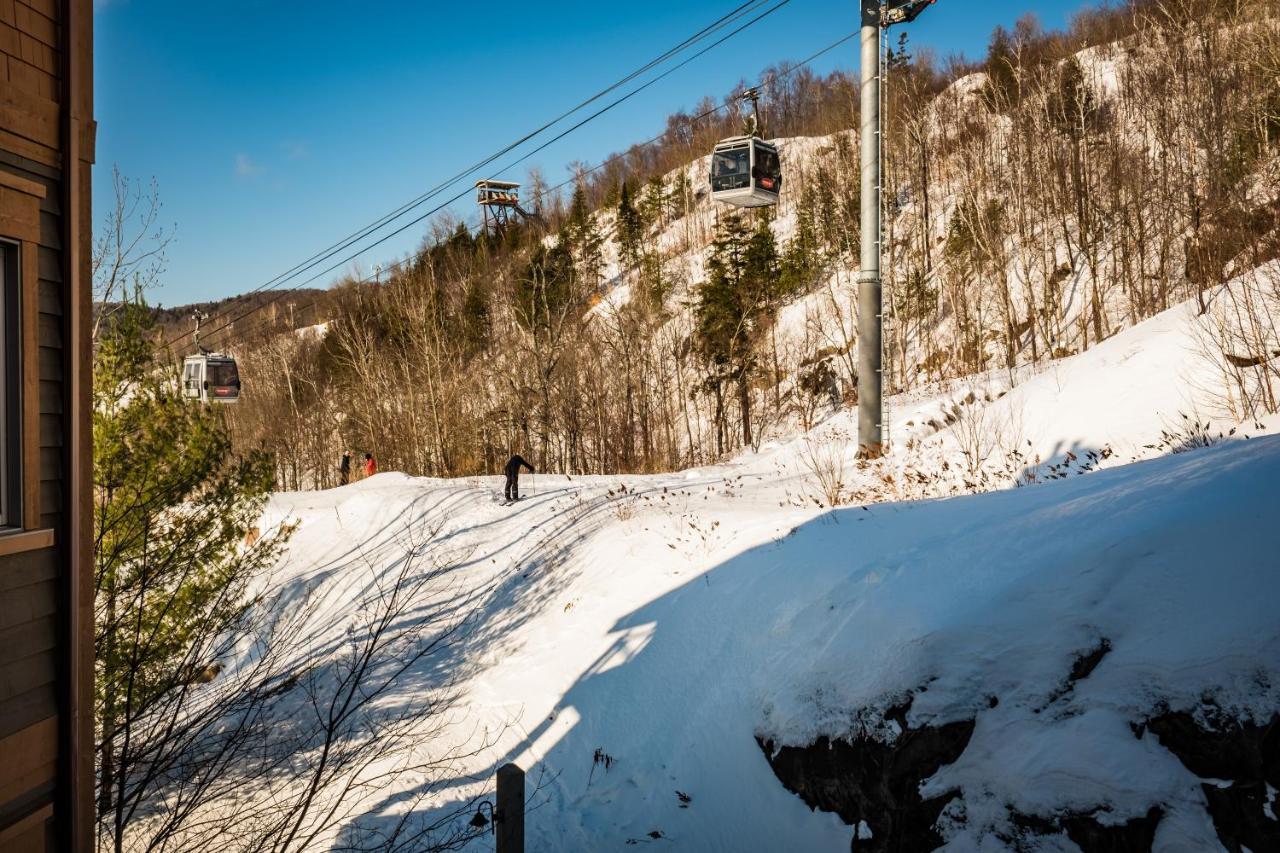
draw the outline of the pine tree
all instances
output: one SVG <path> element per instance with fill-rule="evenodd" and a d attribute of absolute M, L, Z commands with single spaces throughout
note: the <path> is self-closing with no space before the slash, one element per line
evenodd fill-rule
<path fill-rule="evenodd" d="M 886 71 L 893 76 L 910 68 L 913 59 L 908 46 L 908 32 L 902 31 L 899 37 L 898 47 L 897 51 L 890 45 L 886 51 Z"/>
<path fill-rule="evenodd" d="M 483 281 L 471 281 L 466 289 L 459 320 L 461 338 L 470 354 L 481 353 L 490 342 L 492 329 L 492 320 L 489 304 L 489 296 L 485 291 Z"/>
<path fill-rule="evenodd" d="M 665 226 L 666 222 L 667 190 L 663 176 L 655 175 L 648 180 L 642 194 L 639 206 L 642 224 L 646 229 L 655 225 Z"/>
<path fill-rule="evenodd" d="M 149 794 L 133 781 L 155 744 L 147 743 L 147 719 L 221 664 L 218 656 L 230 653 L 224 639 L 245 610 L 247 581 L 276 558 L 285 536 L 267 535 L 246 546 L 246 536 L 258 520 L 273 483 L 274 462 L 264 451 L 233 455 L 224 410 L 183 399 L 173 366 L 159 366 L 153 346 L 153 315 L 139 297 L 117 312 L 101 335 L 95 364 L 93 424 L 96 615 L 96 715 L 99 738 L 100 808 L 107 823 L 122 826 L 127 813 Z"/>
<path fill-rule="evenodd" d="M 1002 113 L 1016 105 L 1018 98 L 1018 82 L 1015 70 L 1018 66 L 1018 61 L 1014 48 L 1014 42 L 1008 31 L 999 25 L 993 32 L 985 68 L 987 79 L 984 95 L 988 108 L 995 112 Z"/>
<path fill-rule="evenodd" d="M 585 186 L 582 181 L 578 181 L 575 186 L 564 226 L 564 230 L 569 237 L 571 241 L 576 241 L 576 235 L 585 225 L 591 217 L 591 212 L 587 202 Z"/>
<path fill-rule="evenodd" d="M 635 267 L 638 261 L 644 227 L 639 213 L 633 203 L 630 188 L 625 180 L 621 187 L 619 203 L 617 209 L 617 238 L 623 263 L 628 267 Z"/>
<path fill-rule="evenodd" d="M 677 171 L 670 189 L 667 195 L 667 221 L 675 221 L 684 217 L 687 212 L 688 197 L 692 186 L 686 170 L 682 169 Z"/>
<path fill-rule="evenodd" d="M 807 291 L 814 283 L 821 268 L 821 244 L 815 220 L 816 197 L 813 191 L 806 186 L 797 207 L 797 216 L 795 234 L 782 257 L 779 273 L 779 287 L 781 295 L 788 295 Z"/>
<path fill-rule="evenodd" d="M 564 228 L 563 246 L 572 254 L 580 280 L 597 292 L 601 289 L 604 266 L 603 247 L 605 238 L 600 233 L 595 217 L 588 205 L 584 184 L 580 181 L 575 188 Z"/>
<path fill-rule="evenodd" d="M 672 288 L 672 283 L 668 274 L 666 260 L 659 249 L 641 252 L 639 264 L 639 281 L 644 307 L 651 317 L 659 320 L 665 317 L 667 300 Z"/>
<path fill-rule="evenodd" d="M 775 238 L 766 215 L 759 215 L 756 229 L 749 239 L 743 259 L 743 279 L 749 295 L 758 309 L 772 309 L 783 294 L 779 283 L 779 255 Z"/>
<path fill-rule="evenodd" d="M 1085 78 L 1083 69 L 1078 59 L 1073 55 L 1062 64 L 1054 89 L 1050 91 L 1047 107 L 1050 119 L 1057 130 L 1074 142 L 1098 130 L 1102 122 L 1102 111 L 1097 99 Z"/>
<path fill-rule="evenodd" d="M 515 284 L 516 313 L 521 324 L 530 329 L 544 329 L 556 323 L 575 302 L 574 288 L 576 277 L 574 262 L 567 240 L 560 240 L 549 248 L 540 244 L 517 278 Z"/>
<path fill-rule="evenodd" d="M 725 450 L 723 398 L 723 385 L 731 383 L 736 387 L 742 423 L 744 445 L 752 444 L 750 381 L 757 365 L 757 335 L 762 319 L 777 295 L 777 251 L 771 229 L 764 220 L 754 233 L 749 233 L 740 216 L 731 215 L 722 220 L 720 232 L 713 243 L 707 264 L 708 278 L 698 289 L 697 320 L 697 349 L 709 369 L 707 386 L 716 396 L 718 450 Z"/>

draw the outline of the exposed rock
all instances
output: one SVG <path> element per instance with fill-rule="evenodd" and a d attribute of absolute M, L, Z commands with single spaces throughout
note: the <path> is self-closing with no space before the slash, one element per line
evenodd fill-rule
<path fill-rule="evenodd" d="M 1112 647 L 1110 640 L 1104 637 L 1099 642 L 1093 649 L 1079 655 L 1074 663 L 1068 680 L 1073 684 L 1090 676 L 1106 655 L 1111 651 Z"/>
<path fill-rule="evenodd" d="M 1036 713 L 1040 713 L 1074 691 L 1076 683 L 1089 677 L 1101 662 L 1113 648 L 1109 639 L 1104 637 L 1100 639 L 1097 645 L 1090 649 L 1077 654 L 1066 681 L 1049 696 L 1045 704 L 1035 709 Z"/>
<path fill-rule="evenodd" d="M 787 789 L 801 797 L 811 808 L 836 813 L 846 824 L 856 827 L 864 823 L 872 833 L 855 832 L 850 849 L 864 853 L 934 850 L 943 843 L 934 826 L 942 810 L 959 792 L 924 800 L 919 792 L 921 783 L 958 758 L 968 744 L 974 729 L 974 720 L 965 720 L 939 726 L 905 730 L 891 745 L 864 737 L 850 741 L 821 739 L 809 747 L 777 747 L 771 742 L 757 739 L 776 775 Z M 893 716 L 904 722 L 905 709 L 897 708 Z"/>
<path fill-rule="evenodd" d="M 1152 849 L 1156 831 L 1164 812 L 1158 807 L 1152 807 L 1145 816 L 1136 818 L 1122 824 L 1104 826 L 1095 816 L 1083 815 L 1068 816 L 1060 820 L 1070 839 L 1080 847 L 1083 853 L 1149 853 Z"/>
<path fill-rule="evenodd" d="M 1048 818 L 1013 812 L 1010 822 L 1022 832 L 1015 840 L 1017 849 L 1022 849 L 1032 838 L 1059 836 L 1063 833 L 1085 853 L 1150 853 L 1153 847 L 1155 833 L 1164 812 L 1159 807 L 1152 807 L 1146 815 L 1121 824 L 1107 825 L 1101 823 L 1096 813 L 1069 814 Z"/>
<path fill-rule="evenodd" d="M 1218 780 L 1202 784 L 1209 812 L 1220 840 L 1227 850 L 1238 853 L 1245 847 L 1253 851 L 1280 850 L 1280 812 L 1276 811 L 1279 798 L 1269 792 L 1280 788 L 1280 714 L 1274 715 L 1268 724 L 1260 725 L 1223 718 L 1213 720 L 1212 728 L 1203 726 L 1188 712 L 1170 712 L 1149 720 L 1146 727 L 1193 773 L 1205 780 Z"/>

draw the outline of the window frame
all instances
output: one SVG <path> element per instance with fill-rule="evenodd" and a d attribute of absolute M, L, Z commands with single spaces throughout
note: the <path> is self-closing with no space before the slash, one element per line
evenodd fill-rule
<path fill-rule="evenodd" d="M 200 362 L 190 358 L 184 359 L 181 383 L 183 397 L 190 399 L 199 399 L 203 395 L 201 390 L 204 380 Z"/>
<path fill-rule="evenodd" d="M 710 173 L 713 192 L 726 192 L 750 187 L 752 182 L 751 171 L 751 145 L 742 144 L 713 152 Z M 733 172 L 718 171 L 718 167 L 731 161 L 734 167 Z"/>

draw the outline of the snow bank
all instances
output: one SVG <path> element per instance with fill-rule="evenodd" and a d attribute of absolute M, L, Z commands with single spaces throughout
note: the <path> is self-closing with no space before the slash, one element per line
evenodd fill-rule
<path fill-rule="evenodd" d="M 812 811 L 777 780 L 755 738 L 801 747 L 822 736 L 895 742 L 903 729 L 973 720 L 973 736 L 958 760 L 922 783 L 927 796 L 952 796 L 939 827 L 952 850 L 1008 850 L 1010 812 L 1046 817 L 1077 810 L 1117 824 L 1160 807 L 1157 850 L 1215 850 L 1200 782 L 1148 732 L 1135 737 L 1135 727 L 1160 710 L 1198 710 L 1208 700 L 1241 719 L 1264 719 L 1280 705 L 1280 628 L 1273 605 L 1280 595 L 1280 563 L 1266 526 L 1279 512 L 1280 438 L 1238 436 L 1220 445 L 1042 485 L 965 498 L 824 511 L 795 496 L 812 492 L 800 438 L 721 466 L 650 477 L 525 477 L 527 500 L 509 509 L 497 505 L 498 479 L 425 480 L 389 473 L 331 492 L 277 496 L 268 514 L 299 523 L 284 571 L 310 590 L 315 646 L 323 645 L 356 592 L 416 540 L 458 558 L 465 583 L 486 593 L 460 685 L 463 712 L 448 735 L 459 743 L 486 731 L 494 745 L 459 766 L 448 796 L 409 818 L 424 820 L 487 790 L 495 768 L 515 760 L 537 788 L 529 816 L 530 849 L 594 851 L 657 841 L 685 851 L 846 849 L 853 830 L 832 814 Z M 982 408 L 995 418 L 1017 418 L 1039 454 L 1105 446 L 1150 457 L 1161 425 L 1212 392 L 1213 371 L 1195 342 L 1196 313 L 1188 304 L 1027 379 Z M 950 387 L 896 402 L 898 420 L 942 410 L 960 389 Z M 389 796 L 352 825 L 366 830 L 397 821 L 408 806 Z M 1072 679 L 1073 668 L 1092 651 L 1101 655 L 1091 673 Z M 946 460 L 951 426 L 937 434 L 933 460 Z M 842 413 L 822 428 L 827 435 L 851 417 Z M 927 434 L 919 420 L 902 441 Z M 910 700 L 905 718 L 886 713 Z"/>

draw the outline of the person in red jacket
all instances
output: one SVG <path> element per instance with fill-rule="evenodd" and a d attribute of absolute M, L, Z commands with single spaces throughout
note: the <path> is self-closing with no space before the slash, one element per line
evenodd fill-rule
<path fill-rule="evenodd" d="M 364 469 L 365 477 L 370 477 L 377 473 L 378 469 L 377 462 L 371 453 L 366 453 Z"/>

